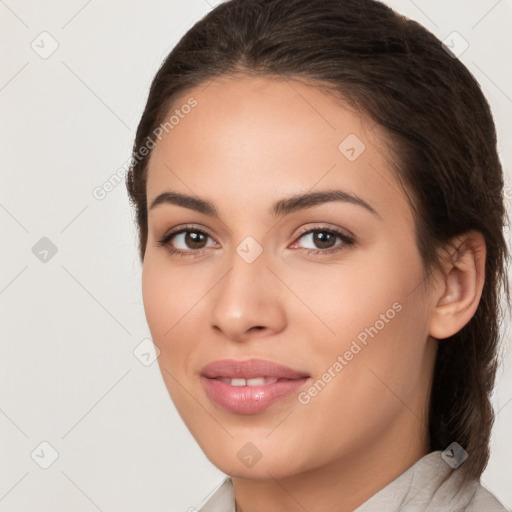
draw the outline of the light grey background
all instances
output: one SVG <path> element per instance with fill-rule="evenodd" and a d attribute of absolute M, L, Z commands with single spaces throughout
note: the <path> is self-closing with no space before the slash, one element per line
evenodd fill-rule
<path fill-rule="evenodd" d="M 162 1 L 64 1 L 0 0 L 0 110 L 1 169 L 0 210 L 2 260 L 0 267 L 1 348 L 0 357 L 0 510 L 8 512 L 70 510 L 77 512 L 108 511 L 193 511 L 225 476 L 206 459 L 176 413 L 155 363 L 146 367 L 133 352 L 146 362 L 144 339 L 149 338 L 140 291 L 140 266 L 136 249 L 136 232 L 123 180 L 100 201 L 92 193 L 122 167 L 130 156 L 132 142 L 152 78 L 160 63 L 182 35 L 213 6 L 212 0 Z M 512 75 L 510 56 L 512 45 L 512 4 L 510 0 L 447 1 L 393 0 L 386 3 L 426 26 L 443 40 L 456 30 L 470 46 L 459 56 L 480 82 L 495 114 L 502 161 L 507 173 L 507 196 L 512 203 L 511 151 Z M 498 413 L 493 434 L 491 459 L 481 481 L 511 508 L 512 504 L 512 379 L 509 330 L 493 403 Z M 53 254 L 43 237 L 48 238 L 58 251 Z M 40 467 L 51 463 L 54 449 L 59 457 L 46 469 Z"/>

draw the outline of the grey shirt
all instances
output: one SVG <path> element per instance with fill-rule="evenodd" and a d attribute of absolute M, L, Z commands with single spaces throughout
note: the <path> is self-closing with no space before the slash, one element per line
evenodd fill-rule
<path fill-rule="evenodd" d="M 435 451 L 426 455 L 385 487 L 372 496 L 353 512 L 488 512 L 511 512 L 490 492 L 476 479 L 461 487 L 462 468 L 454 469 L 443 460 L 441 451 Z M 235 512 L 235 499 L 232 481 L 230 477 L 226 477 L 220 486 L 199 510 L 199 512 Z"/>

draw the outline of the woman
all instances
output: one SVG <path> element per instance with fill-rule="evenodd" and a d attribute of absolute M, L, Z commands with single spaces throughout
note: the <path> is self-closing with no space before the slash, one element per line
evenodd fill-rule
<path fill-rule="evenodd" d="M 507 510 L 478 480 L 487 463 L 493 414 L 489 398 L 495 378 L 499 332 L 501 287 L 509 303 L 505 266 L 508 255 L 504 234 L 503 174 L 496 150 L 495 128 L 488 104 L 473 77 L 449 50 L 423 27 L 373 0 L 232 0 L 215 8 L 187 32 L 156 73 L 137 132 L 127 187 L 137 215 L 145 313 L 154 343 L 160 349 L 159 365 L 174 406 L 206 455 L 228 477 L 200 511 L 276 511 Z"/>

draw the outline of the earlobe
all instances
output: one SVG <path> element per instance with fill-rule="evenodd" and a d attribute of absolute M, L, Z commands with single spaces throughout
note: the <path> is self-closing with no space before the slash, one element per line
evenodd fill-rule
<path fill-rule="evenodd" d="M 439 285 L 434 288 L 433 300 L 434 304 L 431 317 L 429 334 L 436 339 L 445 339 L 455 334 L 465 326 L 476 312 L 481 296 L 485 279 L 485 265 L 486 249 L 485 240 L 482 234 L 476 231 L 470 231 L 454 238 L 447 247 L 448 256 L 443 264 L 443 274 Z"/>

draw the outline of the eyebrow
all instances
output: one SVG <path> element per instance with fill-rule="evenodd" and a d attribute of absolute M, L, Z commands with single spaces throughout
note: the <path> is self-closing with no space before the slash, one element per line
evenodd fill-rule
<path fill-rule="evenodd" d="M 363 207 L 377 217 L 382 218 L 375 209 L 357 195 L 340 190 L 328 190 L 324 191 L 312 192 L 292 196 L 276 201 L 269 210 L 270 215 L 274 217 L 283 216 L 296 211 L 313 207 L 317 205 L 329 202 L 338 201 L 357 205 Z M 167 191 L 157 196 L 151 203 L 149 210 L 151 210 L 162 204 L 173 204 L 197 211 L 206 215 L 218 218 L 219 214 L 213 203 L 207 200 L 171 191 Z"/>

